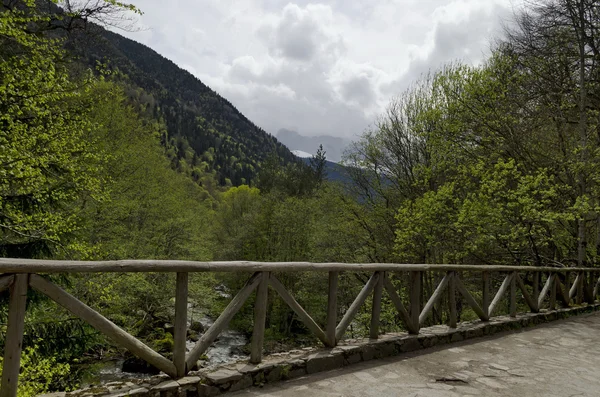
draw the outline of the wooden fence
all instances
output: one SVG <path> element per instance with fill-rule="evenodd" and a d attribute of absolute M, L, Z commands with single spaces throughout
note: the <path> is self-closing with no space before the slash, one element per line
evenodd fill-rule
<path fill-rule="evenodd" d="M 426 323 L 435 305 L 439 306 L 442 296 L 446 294 L 449 327 L 457 327 L 456 299 L 459 295 L 482 321 L 487 321 L 500 307 L 500 302 L 508 295 L 510 317 L 517 315 L 517 290 L 532 313 L 544 308 L 554 310 L 558 299 L 562 306 L 595 302 L 599 294 L 600 280 L 600 268 L 570 268 L 502 266 L 380 264 L 315 263 L 211 262 L 140 260 L 83 262 L 0 258 L 0 290 L 10 289 L 8 321 L 4 350 L 4 364 L 0 389 L 0 397 L 16 397 L 28 287 L 32 288 L 42 293 L 132 353 L 174 378 L 183 377 L 196 363 L 255 290 L 254 327 L 252 336 L 250 362 L 257 363 L 261 362 L 266 318 L 268 287 L 273 288 L 306 326 L 325 346 L 334 347 L 343 336 L 367 298 L 372 295 L 370 338 L 376 339 L 379 335 L 382 295 L 385 290 L 409 333 L 418 335 L 421 325 Z M 168 360 L 60 287 L 40 275 L 55 273 L 95 273 L 100 272 L 176 272 L 174 341 L 173 360 Z M 206 330 L 190 352 L 186 352 L 188 277 L 190 272 L 249 272 L 251 276 L 210 328 Z M 328 273 L 328 292 L 327 319 L 323 329 L 287 290 L 273 273 L 307 271 Z M 338 281 L 340 272 L 358 272 L 370 274 L 370 278 L 338 322 Z M 423 299 L 422 277 L 429 272 L 439 274 L 440 281 L 427 300 Z M 402 273 L 408 273 L 409 286 L 408 301 L 404 302 L 391 279 Z M 474 284 L 465 282 L 464 273 L 480 277 L 477 294 L 469 292 L 467 287 Z M 491 275 L 502 275 L 503 281 L 492 299 L 491 290 Z"/>

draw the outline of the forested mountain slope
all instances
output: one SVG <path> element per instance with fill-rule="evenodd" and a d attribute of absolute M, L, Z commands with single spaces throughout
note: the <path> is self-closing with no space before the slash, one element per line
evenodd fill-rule
<path fill-rule="evenodd" d="M 110 70 L 117 70 L 124 75 L 130 85 L 142 88 L 150 97 L 148 101 L 154 117 L 161 119 L 166 125 L 168 135 L 163 143 L 174 148 L 175 152 L 171 159 L 175 162 L 186 162 L 188 167 L 196 170 L 195 176 L 205 172 L 215 171 L 218 182 L 222 185 L 249 183 L 268 154 L 274 152 L 286 162 L 294 159 L 290 151 L 275 138 L 251 122 L 230 103 L 191 74 L 148 47 L 120 35 L 98 27 L 81 34 L 70 42 L 69 49 L 82 57 L 84 62 L 94 67 L 100 62 Z"/>

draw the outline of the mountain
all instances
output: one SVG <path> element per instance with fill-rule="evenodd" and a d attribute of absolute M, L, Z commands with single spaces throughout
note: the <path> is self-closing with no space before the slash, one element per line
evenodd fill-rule
<path fill-rule="evenodd" d="M 284 129 L 280 129 L 276 134 L 277 139 L 291 149 L 306 152 L 310 154 L 315 154 L 320 145 L 323 145 L 323 148 L 326 152 L 327 159 L 337 163 L 340 162 L 344 151 L 352 141 L 350 139 L 337 137 L 326 135 L 315 136 L 311 137 L 302 135 L 295 131 Z"/>
<path fill-rule="evenodd" d="M 353 182 L 348 172 L 348 168 L 340 164 L 330 161 L 326 160 L 325 164 L 326 178 L 328 181 L 335 182 L 339 182 L 343 184 L 349 184 L 353 183 Z M 310 153 L 298 150 L 293 150 L 292 153 L 305 163 L 310 165 L 310 162 L 313 157 Z"/>
<path fill-rule="evenodd" d="M 120 75 L 137 101 L 142 101 L 151 118 L 163 120 L 168 131 L 162 142 L 174 152 L 171 157 L 175 169 L 183 162 L 186 168 L 196 169 L 200 172 L 212 172 L 221 185 L 238 185 L 251 182 L 263 161 L 273 151 L 286 162 L 295 160 L 293 154 L 278 140 L 251 122 L 228 101 L 211 89 L 190 73 L 148 47 L 135 41 L 100 27 L 73 35 L 66 47 L 89 66 L 96 67 L 99 61 L 108 69 Z"/>
<path fill-rule="evenodd" d="M 347 167 L 331 161 L 327 161 L 325 167 L 327 175 L 326 179 L 329 181 L 341 183 L 345 185 L 349 185 L 353 183 L 348 171 Z"/>
<path fill-rule="evenodd" d="M 312 158 L 313 156 L 313 154 L 309 153 L 299 150 L 292 150 L 292 152 L 296 157 L 303 158 Z"/>

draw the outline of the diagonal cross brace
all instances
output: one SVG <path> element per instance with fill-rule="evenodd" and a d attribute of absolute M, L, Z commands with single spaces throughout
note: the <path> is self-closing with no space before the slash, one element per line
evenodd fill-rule
<path fill-rule="evenodd" d="M 186 365 L 188 370 L 194 367 L 194 366 L 200 357 L 208 348 L 217 337 L 222 330 L 227 326 L 233 317 L 241 308 L 250 295 L 258 285 L 262 278 L 261 273 L 257 272 L 249 279 L 245 285 L 232 300 L 213 324 L 202 336 L 191 351 L 186 355 Z"/>

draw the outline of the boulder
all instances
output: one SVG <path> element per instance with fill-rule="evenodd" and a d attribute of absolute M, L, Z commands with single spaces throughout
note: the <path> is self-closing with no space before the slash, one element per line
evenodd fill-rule
<path fill-rule="evenodd" d="M 199 336 L 197 332 L 193 330 L 189 329 L 187 331 L 187 338 L 192 341 L 195 342 L 196 342 L 199 340 Z"/>
<path fill-rule="evenodd" d="M 132 373 L 139 373 L 152 374 L 154 375 L 159 374 L 160 370 L 159 370 L 143 360 L 139 358 L 135 357 L 130 357 L 125 359 L 122 365 L 122 371 Z"/>
<path fill-rule="evenodd" d="M 189 330 L 193 331 L 197 333 L 203 333 L 204 331 L 204 326 L 198 321 L 192 321 L 190 325 Z"/>
<path fill-rule="evenodd" d="M 174 332 L 174 325 L 169 323 L 165 323 L 163 326 L 163 328 L 165 331 L 165 332 L 173 334 Z"/>

